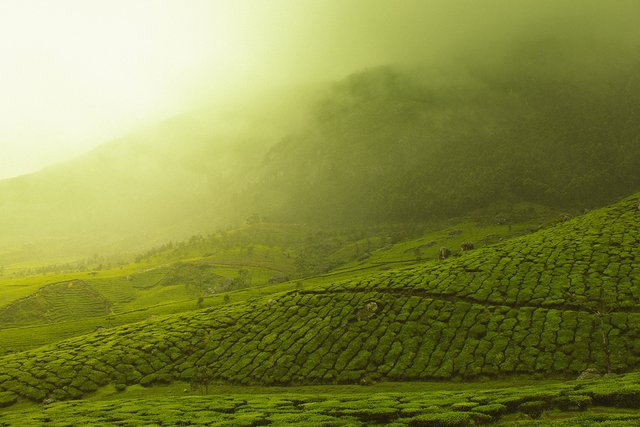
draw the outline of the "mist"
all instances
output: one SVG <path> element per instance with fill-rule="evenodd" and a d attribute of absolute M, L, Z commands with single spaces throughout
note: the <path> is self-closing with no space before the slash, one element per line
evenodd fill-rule
<path fill-rule="evenodd" d="M 588 51 L 593 42 L 636 50 L 639 37 L 636 21 L 640 8 L 638 1 L 620 0 L 614 4 L 595 1 L 572 2 L 568 1 L 485 1 L 480 8 L 474 1 L 309 1 L 195 1 L 187 3 L 174 1 L 101 2 L 60 1 L 55 4 L 34 0 L 21 2 L 3 1 L 0 12 L 3 79 L 0 88 L 4 94 L 0 107 L 0 176 L 8 177 L 32 171 L 52 162 L 63 160 L 139 128 L 197 108 L 220 107 L 230 103 L 249 102 L 280 90 L 332 82 L 356 71 L 385 64 L 425 64 L 432 68 L 444 63 L 495 62 L 516 39 L 547 37 L 573 40 L 578 51 Z"/>
<path fill-rule="evenodd" d="M 515 163 L 507 176 L 494 173 L 493 162 L 528 161 L 536 157 L 506 143 L 521 139 L 539 150 L 549 141 L 576 134 L 586 118 L 596 124 L 601 110 L 616 111 L 615 138 L 631 144 L 623 168 L 632 168 L 634 147 L 626 121 L 633 112 L 640 40 L 636 17 L 640 15 L 640 1 L 617 1 L 614 7 L 601 2 L 513 1 L 428 1 L 309 1 L 179 2 L 139 2 L 131 9 L 123 2 L 60 2 L 53 11 L 47 2 L 3 3 L 1 16 L 24 19 L 5 28 L 2 90 L 8 94 L 0 103 L 0 176 L 20 175 L 57 162 L 41 172 L 0 182 L 4 248 L 48 242 L 52 251 L 84 253 L 102 245 L 116 251 L 131 250 L 245 221 L 252 214 L 283 221 L 387 221 L 424 220 L 426 215 L 456 215 L 494 199 L 528 199 L 551 204 L 570 199 L 567 207 L 585 206 L 597 182 L 608 183 L 615 191 L 598 191 L 597 204 L 627 191 L 636 181 L 586 159 L 580 171 L 565 167 L 574 177 L 557 174 L 541 179 L 533 168 L 520 176 Z M 428 181 L 464 166 L 475 174 L 472 180 L 441 179 L 446 188 L 424 187 Z M 604 124 L 590 139 L 611 138 L 612 126 Z M 481 165 L 473 155 L 479 145 L 483 156 L 496 152 Z M 587 157 L 607 161 L 603 151 L 594 149 Z M 585 177 L 589 167 L 597 168 L 601 178 Z M 565 112 L 549 110 L 567 100 Z M 500 183 L 507 177 L 514 182 L 511 189 Z M 556 160 L 571 157 L 568 148 Z M 572 111 L 590 107 L 589 115 Z M 547 142 L 535 143 L 543 134 Z"/>

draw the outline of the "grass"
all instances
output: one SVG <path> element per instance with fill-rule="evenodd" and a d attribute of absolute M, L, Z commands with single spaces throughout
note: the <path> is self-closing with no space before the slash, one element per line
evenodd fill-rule
<path fill-rule="evenodd" d="M 39 274 L 28 276 L 22 276 L 18 274 L 9 275 L 5 273 L 0 279 L 0 309 L 9 305 L 18 300 L 31 296 L 44 286 L 55 283 L 67 282 L 77 280 L 87 281 L 92 278 L 108 278 L 125 277 L 129 275 L 137 273 L 139 267 L 135 265 L 131 265 L 111 270 L 96 271 L 95 274 L 84 271 L 57 273 Z"/>
<path fill-rule="evenodd" d="M 57 322 L 95 317 L 109 313 L 111 309 L 109 301 L 85 282 L 77 279 L 63 282 L 51 284 L 42 288 L 35 294 L 20 300 L 0 311 L 0 322 L 5 324 L 16 323 Z"/>
<path fill-rule="evenodd" d="M 151 305 L 140 304 L 140 299 L 134 299 L 128 310 L 121 308 L 110 315 L 53 323 L 9 326 L 5 325 L 0 331 L 0 355 L 10 353 L 32 349 L 73 337 L 83 335 L 101 330 L 143 321 L 170 314 L 187 313 L 201 308 L 192 296 L 177 300 L 173 299 L 161 302 L 157 299 L 151 300 Z M 279 284 L 265 285 L 218 294 L 211 295 L 204 298 L 202 305 L 206 307 L 216 307 L 234 303 L 245 302 L 252 299 L 265 297 L 279 292 L 295 290 L 298 285 L 292 281 Z M 151 287 L 161 293 L 165 289 Z M 177 288 L 178 292 L 182 293 L 183 288 Z M 141 289 L 142 296 L 145 291 Z"/>
<path fill-rule="evenodd" d="M 410 264 L 423 260 L 432 260 L 437 258 L 437 254 L 441 247 L 446 247 L 455 252 L 459 251 L 461 244 L 467 242 L 472 243 L 477 247 L 504 240 L 515 235 L 531 232 L 534 224 L 527 222 L 505 225 L 482 224 L 476 221 L 468 220 L 440 230 L 427 233 L 420 238 L 405 241 L 372 251 L 366 259 L 348 263 L 335 270 L 336 273 L 361 269 L 365 267 L 373 267 L 394 264 Z"/>

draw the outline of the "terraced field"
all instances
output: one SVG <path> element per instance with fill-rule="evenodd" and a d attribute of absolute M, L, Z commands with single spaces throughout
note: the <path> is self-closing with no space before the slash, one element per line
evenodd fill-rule
<path fill-rule="evenodd" d="M 463 242 L 471 242 L 479 246 L 525 233 L 540 223 L 558 214 L 543 216 L 518 216 L 514 219 L 525 222 L 497 225 L 490 217 L 479 215 L 475 221 L 467 222 L 455 219 L 439 224 L 416 239 L 395 241 L 401 236 L 414 235 L 417 229 L 388 228 L 364 231 L 337 230 L 320 235 L 321 243 L 317 242 L 318 232 L 308 227 L 300 229 L 282 224 L 256 224 L 235 231 L 233 241 L 222 244 L 224 234 L 196 238 L 174 245 L 166 245 L 150 251 L 137 262 L 105 270 L 86 271 L 87 265 L 77 271 L 68 264 L 63 270 L 48 265 L 43 273 L 6 275 L 0 281 L 0 355 L 24 351 L 97 330 L 145 320 L 153 316 L 177 313 L 265 296 L 286 290 L 308 288 L 365 274 L 386 271 L 395 266 L 415 265 L 424 260 L 434 260 L 441 245 L 456 248 Z M 314 260 L 302 264 L 342 265 L 326 273 L 286 282 L 297 274 L 290 268 L 308 255 Z M 73 293 L 65 285 L 71 282 L 79 284 L 91 295 L 78 303 L 86 305 L 83 310 L 69 311 L 66 302 Z M 92 300 L 108 307 L 108 311 L 91 309 Z M 254 238 L 266 244 L 250 244 Z M 275 270 L 270 266 L 256 266 L 275 262 Z M 281 243 L 286 246 L 268 246 Z M 348 259 L 357 260 L 343 264 Z M 520 212 L 529 211 L 521 207 Z"/>
<path fill-rule="evenodd" d="M 112 383 L 119 390 L 138 383 L 144 386 L 181 381 L 202 384 L 217 382 L 255 384 L 362 383 L 381 380 L 471 379 L 518 374 L 545 377 L 573 377 L 589 367 L 604 372 L 625 372 L 640 368 L 640 255 L 638 248 L 640 216 L 635 196 L 614 205 L 524 237 L 474 251 L 437 263 L 396 270 L 303 290 L 291 291 L 272 298 L 155 319 L 64 341 L 45 348 L 6 356 L 1 359 L 0 388 L 7 395 L 38 401 L 48 399 L 78 399 Z"/>
<path fill-rule="evenodd" d="M 109 301 L 83 280 L 71 280 L 42 287 L 37 293 L 21 299 L 0 310 L 0 323 L 7 324 L 16 323 L 59 322 L 101 316 L 109 313 L 111 309 Z"/>

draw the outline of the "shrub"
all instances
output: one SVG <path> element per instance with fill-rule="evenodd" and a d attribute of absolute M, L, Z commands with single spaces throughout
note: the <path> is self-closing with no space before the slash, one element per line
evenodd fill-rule
<path fill-rule="evenodd" d="M 592 400 L 594 405 L 609 406 L 628 408 L 640 408 L 640 385 L 636 385 L 634 386 L 629 386 L 617 388 L 596 388 L 593 392 Z"/>
<path fill-rule="evenodd" d="M 15 393 L 11 392 L 0 392 L 0 408 L 10 406 L 16 403 L 17 399 L 17 395 Z"/>
<path fill-rule="evenodd" d="M 410 419 L 408 425 L 411 427 L 465 427 L 473 424 L 472 416 L 468 413 L 464 412 L 444 412 L 446 413 L 423 414 Z"/>
<path fill-rule="evenodd" d="M 518 409 L 522 412 L 528 415 L 532 418 L 536 419 L 540 417 L 545 409 L 547 409 L 548 405 L 545 401 L 536 400 L 532 401 L 525 402 L 519 405 Z"/>
<path fill-rule="evenodd" d="M 561 409 L 566 411 L 577 410 L 584 410 L 591 404 L 592 400 L 590 396 L 584 395 L 563 395 L 556 398 L 553 402 L 555 404 Z"/>
<path fill-rule="evenodd" d="M 452 405 L 451 404 L 451 409 L 453 409 L 457 411 L 470 411 L 474 408 L 478 406 L 479 404 L 475 402 L 459 402 Z"/>
<path fill-rule="evenodd" d="M 472 411 L 492 416 L 499 416 L 505 413 L 507 409 L 506 405 L 495 403 L 491 404 L 476 406 Z"/>
<path fill-rule="evenodd" d="M 377 407 L 373 408 L 346 409 L 341 411 L 341 413 L 347 416 L 354 416 L 365 422 L 379 423 L 387 423 L 396 418 L 399 412 L 397 409 L 389 407 Z"/>

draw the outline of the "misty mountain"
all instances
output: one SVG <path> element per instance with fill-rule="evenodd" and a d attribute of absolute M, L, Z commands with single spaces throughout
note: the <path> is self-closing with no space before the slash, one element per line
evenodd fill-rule
<path fill-rule="evenodd" d="M 629 52 L 602 44 L 545 37 L 521 41 L 492 59 L 464 58 L 445 67 L 419 68 L 380 67 L 356 73 L 334 86 L 332 94 L 315 108 L 315 122 L 302 133 L 289 136 L 268 152 L 253 200 L 268 215 L 285 220 L 346 222 L 419 221 L 435 216 L 457 215 L 498 202 L 529 201 L 566 209 L 593 208 L 640 188 L 640 122 L 640 51 Z"/>
<path fill-rule="evenodd" d="M 253 163 L 259 164 L 264 152 L 253 138 L 249 149 L 241 125 L 237 130 L 231 122 L 221 123 L 192 114 L 173 119 L 104 145 L 74 160 L 59 164 L 36 173 L 0 182 L 0 225 L 3 248 L 27 250 L 33 253 L 90 255 L 94 251 L 136 250 L 149 245 L 202 232 L 218 224 L 223 216 L 219 214 L 222 197 L 230 197 L 234 185 Z"/>
<path fill-rule="evenodd" d="M 107 144 L 79 158 L 36 173 L 0 182 L 0 226 L 3 249 L 86 255 L 88 251 L 128 251 L 245 221 L 251 215 L 281 222 L 307 222 L 339 224 L 409 222 L 460 215 L 498 203 L 532 202 L 574 211 L 601 205 L 640 189 L 640 122 L 640 51 L 581 41 L 545 37 L 519 40 L 503 51 L 480 59 L 480 54 L 457 55 L 448 63 L 413 66 L 388 65 L 357 72 L 321 92 L 320 101 L 301 92 L 281 95 L 289 104 L 276 108 L 278 96 L 245 99 L 236 115 L 207 110 L 172 119 Z M 309 117 L 299 118 L 308 105 L 312 105 Z"/>

